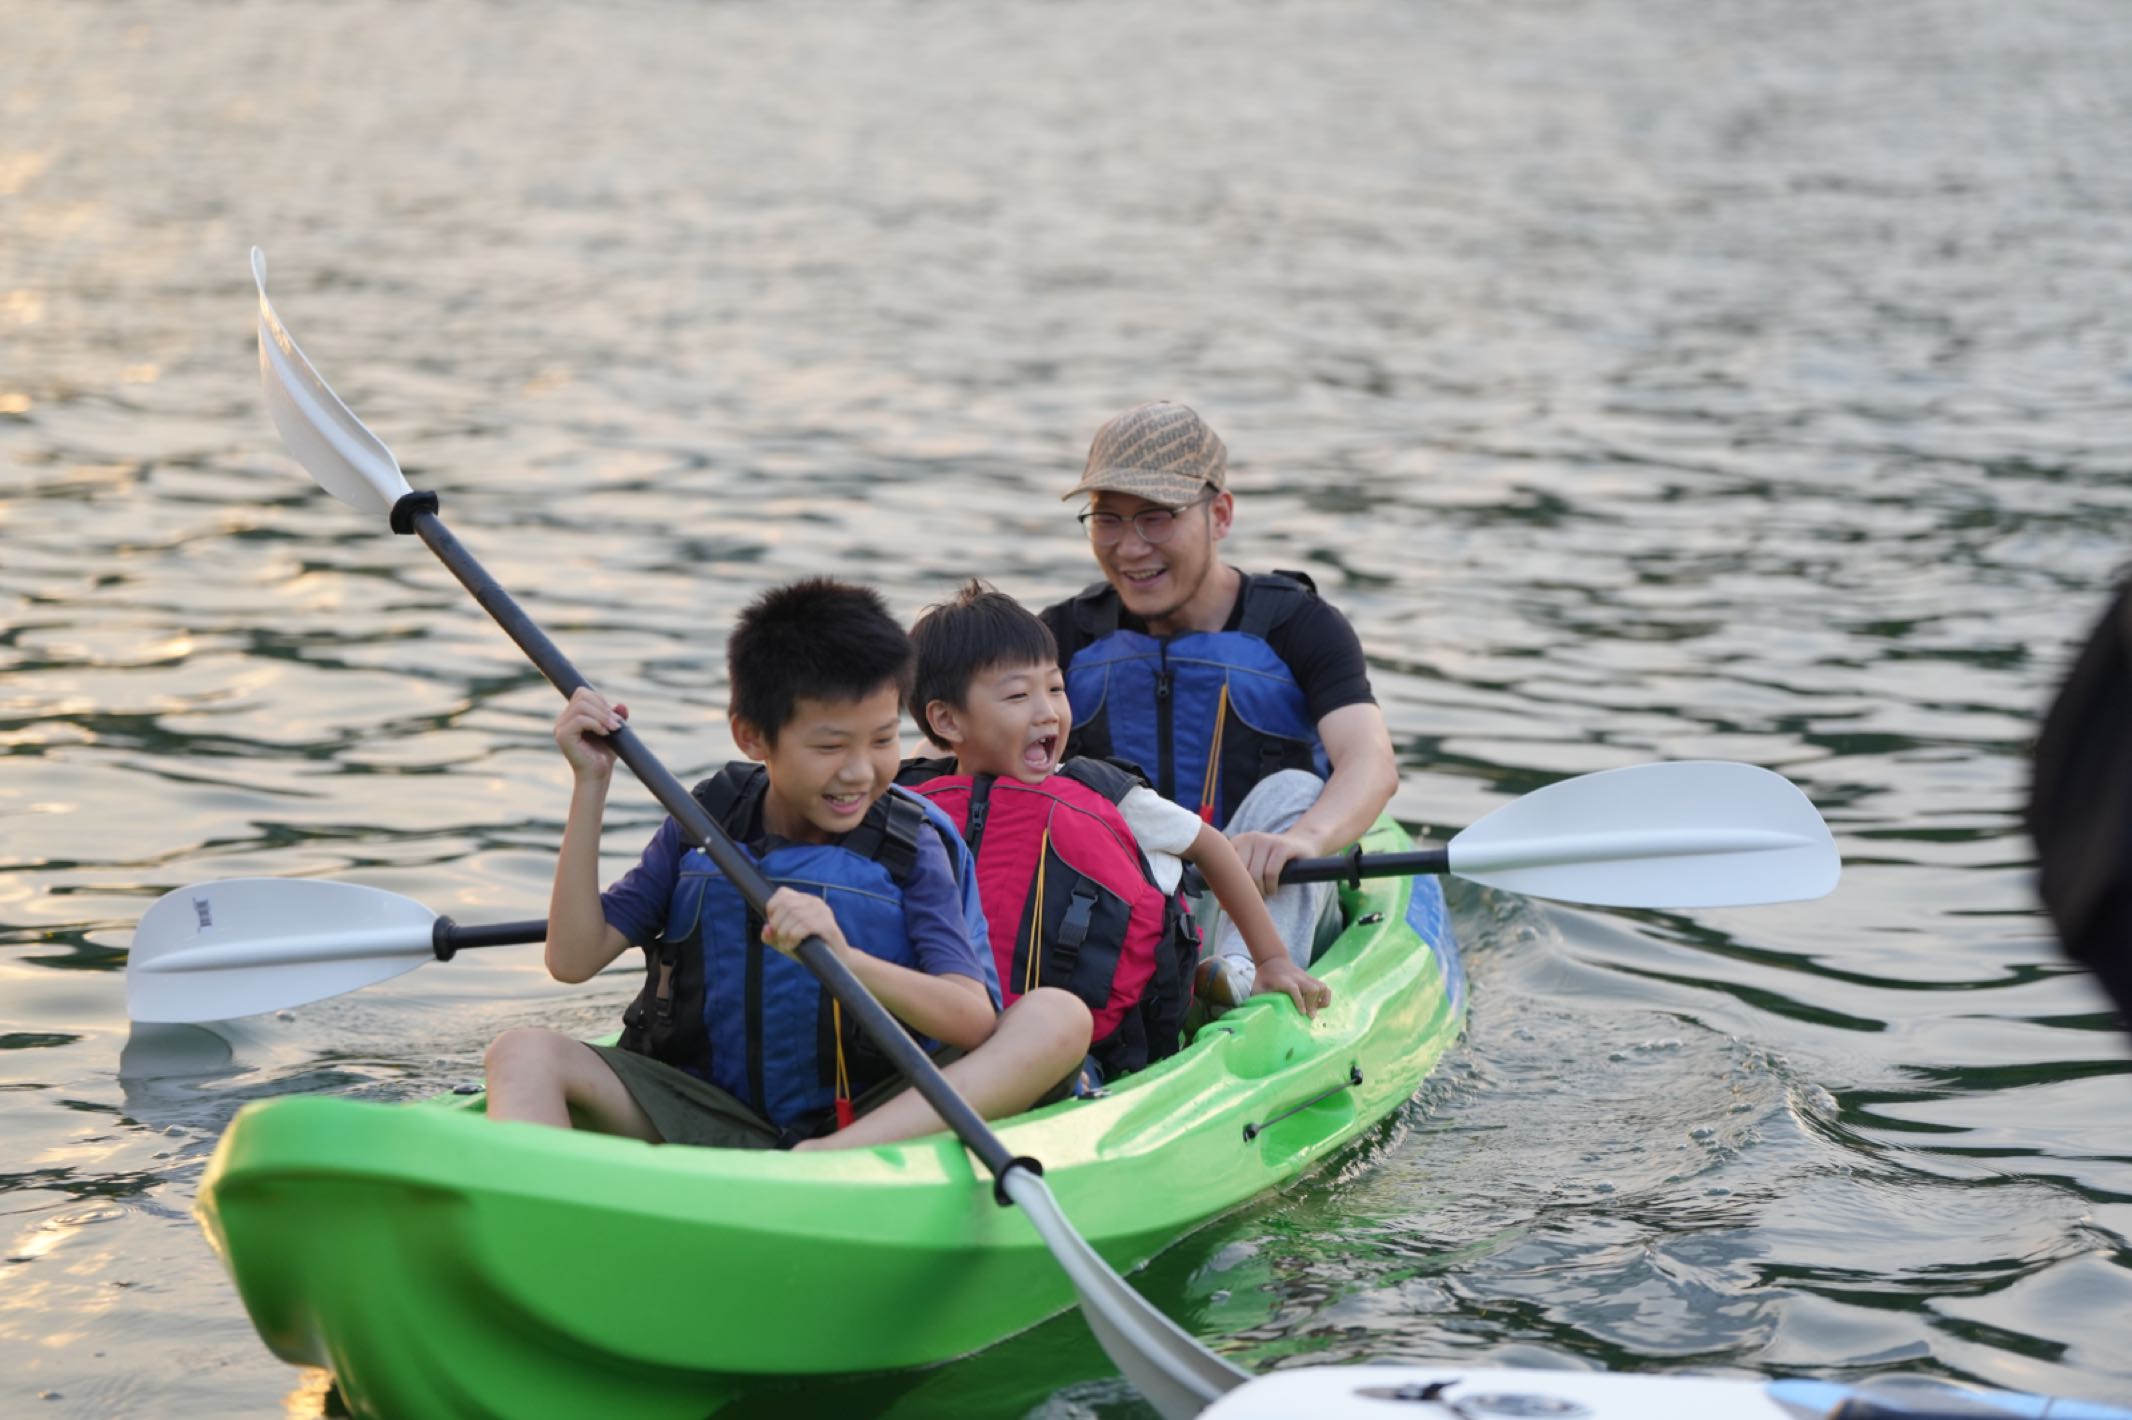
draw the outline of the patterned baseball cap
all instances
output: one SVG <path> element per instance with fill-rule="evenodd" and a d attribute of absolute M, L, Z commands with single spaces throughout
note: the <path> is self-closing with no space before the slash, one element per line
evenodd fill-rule
<path fill-rule="evenodd" d="M 1205 489 L 1224 490 L 1226 485 L 1226 448 L 1222 441 L 1191 408 L 1169 401 L 1155 401 L 1134 407 L 1105 423 L 1094 436 L 1083 475 L 1064 499 L 1105 489 L 1133 495 L 1164 506 L 1181 507 L 1199 498 Z"/>

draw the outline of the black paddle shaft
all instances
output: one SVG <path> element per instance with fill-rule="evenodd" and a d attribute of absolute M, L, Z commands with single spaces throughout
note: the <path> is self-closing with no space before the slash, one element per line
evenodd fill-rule
<path fill-rule="evenodd" d="M 438 961 L 450 961 L 459 950 L 546 941 L 548 924 L 545 919 L 485 924 L 461 925 L 448 916 L 439 916 L 432 925 L 432 950 Z"/>
<path fill-rule="evenodd" d="M 1450 871 L 1448 849 L 1428 849 L 1365 855 L 1358 844 L 1347 853 L 1323 858 L 1291 860 L 1282 870 L 1279 881 L 1284 884 L 1329 881 L 1347 881 L 1357 884 L 1364 878 L 1402 876 L 1435 875 Z"/>
<path fill-rule="evenodd" d="M 1042 1173 L 1036 1160 L 1011 1155 L 895 1018 L 874 998 L 820 937 L 810 936 L 795 954 L 958 1136 L 998 1180 L 1015 1166 Z M 589 682 L 441 522 L 435 493 L 412 492 L 402 497 L 390 512 L 394 532 L 417 535 L 566 699 Z M 774 886 L 626 724 L 605 737 L 611 748 L 736 888 L 757 914 L 763 913 Z M 995 1186 L 995 1195 L 1005 1207 L 1007 1195 Z"/>
<path fill-rule="evenodd" d="M 1362 853 L 1359 845 L 1346 854 L 1320 858 L 1291 860 L 1284 868 L 1279 879 L 1284 884 L 1324 881 L 1346 881 L 1357 884 L 1363 878 L 1437 875 L 1450 871 L 1448 850 L 1442 848 L 1373 854 Z M 433 927 L 434 949 L 439 960 L 449 960 L 459 950 L 545 941 L 548 925 L 545 918 L 488 924 L 460 924 L 447 916 L 440 916 Z M 1205 888 L 1204 881 L 1193 868 L 1187 875 L 1195 893 Z"/>

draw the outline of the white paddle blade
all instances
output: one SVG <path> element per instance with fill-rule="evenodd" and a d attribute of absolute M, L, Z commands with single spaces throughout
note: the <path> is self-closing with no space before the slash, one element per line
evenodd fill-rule
<path fill-rule="evenodd" d="M 436 915 L 418 902 L 382 890 L 322 880 L 239 878 L 180 888 L 157 900 L 140 919 L 125 969 L 128 1018 L 138 1022 L 189 1023 L 230 1019 L 298 1005 L 385 981 L 434 959 L 432 933 Z"/>
<path fill-rule="evenodd" d="M 357 510 L 382 516 L 410 489 L 392 453 L 347 407 L 317 373 L 279 319 L 266 291 L 266 261 L 262 250 L 253 247 L 250 259 L 259 295 L 258 333 L 262 383 L 270 417 L 292 455 L 328 493 Z"/>
<path fill-rule="evenodd" d="M 1784 776 L 1750 765 L 1726 762 L 1675 762 L 1628 767 L 1580 776 L 1534 791 L 1491 813 L 1453 838 L 1448 846 L 1451 872 L 1470 880 L 1529 895 L 1607 906 L 1686 908 L 1785 902 L 1823 897 L 1835 887 L 1841 862 L 1829 829 L 1806 796 Z"/>

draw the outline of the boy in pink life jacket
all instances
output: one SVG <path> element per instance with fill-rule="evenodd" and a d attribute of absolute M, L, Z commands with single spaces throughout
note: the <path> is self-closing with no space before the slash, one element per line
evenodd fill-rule
<path fill-rule="evenodd" d="M 1191 982 L 1189 939 L 1182 962 L 1162 942 L 1164 907 L 1175 900 L 1184 860 L 1197 867 L 1256 963 L 1258 993 L 1285 993 L 1307 1016 L 1330 1001 L 1330 989 L 1293 961 L 1240 857 L 1224 835 L 1191 811 L 1160 797 L 1131 769 L 1100 760 L 1059 760 L 1071 719 L 1052 632 L 1013 599 L 974 579 L 950 602 L 928 609 L 912 629 L 918 656 L 912 707 L 928 739 L 954 755 L 954 775 L 921 782 L 910 772 L 900 777 L 946 811 L 971 845 L 1005 999 L 1043 985 L 1066 986 L 1095 1012 L 1093 1056 L 1111 1075 L 1174 1053 Z"/>

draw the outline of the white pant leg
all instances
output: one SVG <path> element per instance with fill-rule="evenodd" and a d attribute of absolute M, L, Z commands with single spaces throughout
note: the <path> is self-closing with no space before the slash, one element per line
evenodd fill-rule
<path fill-rule="evenodd" d="M 1336 882 L 1292 884 L 1280 888 L 1265 902 L 1279 935 L 1298 964 L 1307 967 L 1318 946 L 1339 930 Z M 1290 828 L 1316 802 L 1325 783 L 1306 770 L 1281 770 L 1256 784 L 1223 828 L 1229 838 L 1248 832 L 1280 832 Z M 1213 953 L 1230 958 L 1248 981 L 1256 975 L 1248 947 L 1209 893 L 1201 901 L 1198 912 L 1205 940 L 1213 944 Z"/>

